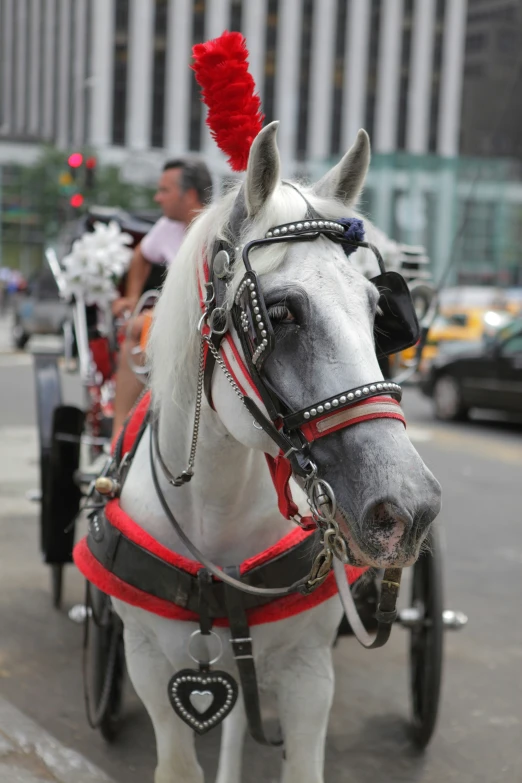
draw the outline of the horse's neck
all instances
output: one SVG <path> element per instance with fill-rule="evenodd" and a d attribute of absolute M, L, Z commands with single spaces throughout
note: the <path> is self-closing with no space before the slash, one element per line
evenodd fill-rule
<path fill-rule="evenodd" d="M 189 483 L 178 489 L 169 485 L 156 459 L 158 477 L 171 511 L 191 540 L 201 551 L 221 565 L 235 564 L 273 545 L 295 526 L 284 519 L 278 511 L 276 494 L 262 453 L 245 448 L 225 432 L 210 409 L 204 407 L 201 417 L 194 477 Z M 122 506 L 140 525 L 162 543 L 177 552 L 193 559 L 191 554 L 180 541 L 160 506 L 151 480 L 149 454 L 149 436 L 147 432 L 138 450 L 122 496 Z M 159 416 L 159 438 L 161 454 L 170 471 L 176 476 L 187 466 L 193 423 L 170 403 L 163 403 Z"/>

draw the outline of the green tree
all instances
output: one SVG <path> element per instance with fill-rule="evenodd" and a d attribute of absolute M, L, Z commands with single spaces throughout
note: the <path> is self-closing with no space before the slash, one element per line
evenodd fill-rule
<path fill-rule="evenodd" d="M 70 153 L 59 150 L 51 146 L 45 146 L 36 162 L 30 166 L 20 167 L 19 186 L 19 204 L 38 215 L 44 237 L 49 240 L 58 234 L 63 223 L 80 215 L 91 205 L 118 206 L 124 209 L 147 209 L 153 206 L 153 189 L 121 182 L 118 167 L 97 165 L 93 187 L 87 191 L 85 187 L 85 170 L 83 166 L 76 169 L 73 175 L 73 185 L 63 185 L 64 176 L 70 173 L 67 161 Z M 84 203 L 81 208 L 71 207 L 70 198 L 76 191 L 84 196 Z M 94 153 L 84 149 L 84 159 Z"/>

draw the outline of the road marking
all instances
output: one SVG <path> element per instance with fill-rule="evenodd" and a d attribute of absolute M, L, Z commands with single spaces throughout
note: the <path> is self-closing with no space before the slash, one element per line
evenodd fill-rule
<path fill-rule="evenodd" d="M 522 464 L 522 444 L 512 443 L 503 443 L 499 439 L 477 435 L 470 435 L 460 432 L 455 432 L 447 430 L 434 430 L 433 443 L 449 450 L 473 455 L 484 459 L 512 464 Z"/>
<path fill-rule="evenodd" d="M 438 427 L 425 427 L 414 425 L 408 425 L 407 433 L 412 443 L 425 443 L 429 442 L 434 446 L 443 450 L 468 454 L 493 461 L 498 461 L 511 464 L 522 464 L 522 442 L 503 442 L 503 438 L 496 436 L 486 436 L 475 433 L 465 433 L 461 429 L 457 431 Z"/>
<path fill-rule="evenodd" d="M 415 425 L 408 425 L 407 429 L 407 433 L 410 439 L 413 443 L 418 442 L 427 442 L 433 439 L 434 433 L 433 429 L 419 427 Z"/>

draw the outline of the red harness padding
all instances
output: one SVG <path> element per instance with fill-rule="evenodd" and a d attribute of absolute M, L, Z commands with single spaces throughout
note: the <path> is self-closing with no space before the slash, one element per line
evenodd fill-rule
<path fill-rule="evenodd" d="M 84 537 L 74 548 L 73 555 L 75 564 L 86 578 L 102 591 L 114 597 L 168 619 L 198 622 L 198 614 L 182 608 L 171 602 L 155 597 L 124 582 L 102 566 L 89 550 Z M 305 596 L 298 593 L 275 600 L 263 606 L 248 610 L 248 623 L 254 625 L 281 620 L 295 615 L 319 605 L 338 593 L 334 575 L 332 571 L 325 581 L 312 594 Z M 165 547 L 135 523 L 121 508 L 118 499 L 108 502 L 105 512 L 108 520 L 129 539 L 166 562 L 194 575 L 202 568 L 201 564 L 177 554 Z M 279 556 L 299 543 L 312 533 L 296 528 L 270 548 L 248 559 L 241 564 L 241 574 Z M 367 569 L 346 565 L 347 578 L 352 585 Z M 217 626 L 228 626 L 227 618 L 219 618 L 214 621 Z"/>
<path fill-rule="evenodd" d="M 84 576 L 103 592 L 158 615 L 171 619 L 198 622 L 198 615 L 171 602 L 153 596 L 128 584 L 107 570 L 89 551 L 86 536 L 75 547 L 73 553 L 74 562 Z M 107 520 L 133 542 L 168 563 L 195 575 L 203 567 L 200 563 L 177 554 L 161 544 L 142 528 L 121 508 L 119 500 L 111 500 L 105 510 Z M 275 600 L 263 606 L 248 610 L 248 618 L 251 625 L 281 620 L 312 608 L 327 600 L 338 592 L 333 571 L 321 586 L 308 596 L 296 594 Z M 241 566 L 241 574 L 279 556 L 308 537 L 312 531 L 296 528 L 270 548 L 246 560 Z M 150 392 L 147 392 L 140 400 L 124 426 L 121 455 L 131 452 L 150 404 Z M 350 584 L 356 581 L 366 569 L 352 566 L 345 566 Z M 286 476 L 290 466 L 287 460 L 267 457 L 267 461 L 278 465 L 282 476 Z M 216 625 L 228 626 L 227 618 L 220 618 L 215 621 Z M 296 513 L 297 509 L 289 494 L 288 504 L 289 514 L 293 504 Z"/>
<path fill-rule="evenodd" d="M 123 440 L 121 452 L 122 457 L 126 454 L 130 452 L 139 433 L 144 419 L 147 414 L 150 404 L 151 396 L 151 392 L 147 391 L 140 399 L 124 424 L 113 439 L 111 449 L 111 453 L 114 455 L 117 443 L 123 431 Z"/>

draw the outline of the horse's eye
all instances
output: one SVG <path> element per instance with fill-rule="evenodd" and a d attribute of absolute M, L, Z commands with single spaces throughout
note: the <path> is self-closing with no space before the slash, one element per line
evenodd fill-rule
<path fill-rule="evenodd" d="M 273 325 L 280 324 L 288 324 L 295 323 L 295 318 L 291 311 L 284 305 L 274 305 L 268 309 L 268 314 L 271 321 Z"/>

